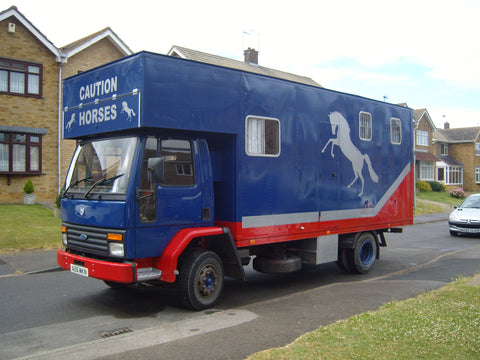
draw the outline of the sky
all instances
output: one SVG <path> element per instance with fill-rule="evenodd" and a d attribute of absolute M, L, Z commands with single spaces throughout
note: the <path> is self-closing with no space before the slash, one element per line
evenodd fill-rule
<path fill-rule="evenodd" d="M 326 88 L 393 103 L 405 103 L 413 109 L 427 109 L 436 127 L 441 129 L 447 120 L 452 128 L 480 125 L 480 0 L 396 0 L 294 0 L 235 0 L 155 0 L 94 0 L 71 1 L 67 0 L 0 0 L 0 12 L 13 5 L 58 48 L 107 27 L 111 28 L 133 52 L 145 50 L 165 54 L 175 45 L 181 46 L 243 61 L 243 50 L 251 46 L 259 51 L 259 65 L 310 77 Z"/>

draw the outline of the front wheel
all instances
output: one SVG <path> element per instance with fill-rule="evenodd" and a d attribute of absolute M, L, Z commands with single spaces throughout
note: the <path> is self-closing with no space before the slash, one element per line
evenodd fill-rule
<path fill-rule="evenodd" d="M 365 232 L 360 235 L 357 240 L 356 245 L 354 249 L 348 252 L 349 256 L 349 262 L 351 269 L 355 272 L 360 273 L 366 273 L 370 270 L 374 263 L 377 256 L 377 246 L 375 238 L 373 234 L 369 232 Z"/>
<path fill-rule="evenodd" d="M 217 302 L 221 294 L 223 288 L 224 278 L 223 266 L 221 260 L 217 254 L 211 251 L 198 250 L 187 253 L 180 263 L 177 284 L 180 298 L 183 305 L 194 310 L 203 310 L 214 306 Z"/>

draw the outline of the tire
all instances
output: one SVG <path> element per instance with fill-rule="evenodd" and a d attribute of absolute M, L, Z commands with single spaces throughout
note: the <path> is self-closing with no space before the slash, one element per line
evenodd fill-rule
<path fill-rule="evenodd" d="M 366 232 L 361 234 L 358 238 L 356 242 L 355 248 L 347 251 L 349 259 L 349 264 L 352 272 L 361 274 L 366 273 L 371 269 L 376 259 L 378 250 L 376 240 L 374 235 L 370 232 Z"/>
<path fill-rule="evenodd" d="M 298 256 L 290 255 L 281 259 L 258 256 L 254 259 L 253 264 L 253 268 L 257 271 L 264 273 L 289 273 L 297 271 L 301 269 L 302 265 L 302 259 Z"/>
<path fill-rule="evenodd" d="M 351 273 L 352 271 L 350 263 L 350 257 L 349 252 L 351 252 L 354 250 L 345 248 L 340 248 L 338 251 L 338 258 L 337 263 L 338 267 L 346 272 Z"/>
<path fill-rule="evenodd" d="M 179 267 L 179 275 L 177 281 L 178 293 L 182 305 L 190 309 L 197 310 L 201 310 L 213 307 L 217 302 L 222 292 L 224 281 L 224 274 L 222 261 L 217 254 L 211 251 L 196 250 L 186 254 L 182 260 Z"/>
<path fill-rule="evenodd" d="M 458 232 L 450 230 L 451 231 L 449 231 L 451 236 L 456 236 L 454 237 L 458 236 Z"/>

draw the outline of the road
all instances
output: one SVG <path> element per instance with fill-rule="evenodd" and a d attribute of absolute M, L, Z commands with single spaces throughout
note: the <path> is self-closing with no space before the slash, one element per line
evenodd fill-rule
<path fill-rule="evenodd" d="M 404 299 L 441 286 L 461 275 L 470 276 L 480 271 L 480 239 L 472 237 L 449 237 L 445 221 L 407 227 L 403 234 L 387 234 L 388 247 L 381 250 L 381 257 L 370 273 L 362 275 L 345 274 L 332 263 L 308 268 L 296 273 L 282 276 L 264 275 L 247 268 L 247 282 L 227 279 L 222 299 L 215 309 L 201 312 L 188 311 L 177 306 L 169 290 L 154 288 L 119 290 L 108 289 L 102 282 L 63 272 L 4 277 L 0 277 L 0 358 L 5 360 L 18 358 L 53 359 L 75 358 L 80 359 L 128 359 L 135 358 L 152 359 L 243 359 L 252 353 L 275 346 L 283 346 L 305 332 L 364 311 L 374 309 L 387 301 Z"/>

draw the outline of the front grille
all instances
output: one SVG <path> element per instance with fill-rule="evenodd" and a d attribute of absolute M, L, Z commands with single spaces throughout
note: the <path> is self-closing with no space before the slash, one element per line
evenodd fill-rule
<path fill-rule="evenodd" d="M 466 222 L 449 222 L 450 224 L 451 225 L 463 228 L 478 229 L 480 229 L 480 222 L 475 220 L 476 221 Z"/>
<path fill-rule="evenodd" d="M 88 254 L 93 254 L 105 256 L 109 255 L 107 235 L 109 233 L 120 233 L 124 234 L 124 231 L 120 231 L 116 229 L 109 229 L 89 227 L 69 224 L 63 224 L 67 229 L 68 248 L 71 249 Z"/>

